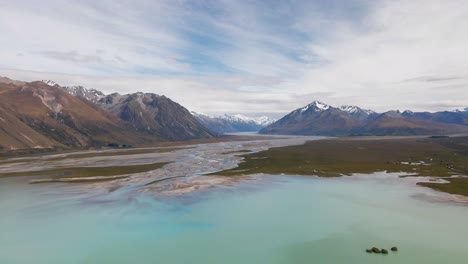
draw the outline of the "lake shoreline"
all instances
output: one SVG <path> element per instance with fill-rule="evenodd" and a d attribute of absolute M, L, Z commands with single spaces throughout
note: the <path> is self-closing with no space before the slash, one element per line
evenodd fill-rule
<path fill-rule="evenodd" d="M 453 139 L 431 139 L 426 137 L 344 138 L 333 138 L 285 137 L 272 137 L 245 135 L 235 135 L 233 140 L 211 143 L 117 150 L 83 151 L 77 152 L 53 154 L 37 157 L 26 157 L 0 161 L 0 176 L 32 176 L 30 183 L 51 184 L 55 183 L 84 184 L 83 189 L 116 191 L 133 185 L 138 186 L 140 193 L 152 193 L 156 196 L 182 195 L 193 192 L 208 191 L 217 187 L 236 185 L 244 181 L 256 179 L 253 175 L 263 174 L 316 176 L 321 177 L 336 177 L 363 174 L 371 175 L 377 172 L 401 173 L 401 177 L 413 176 L 417 180 L 414 185 L 450 194 L 447 200 L 467 203 L 468 197 L 463 191 L 457 193 L 450 190 L 440 190 L 440 186 L 453 185 L 452 181 L 468 182 L 468 178 L 463 177 L 464 152 L 466 136 Z M 433 165 L 428 163 L 439 157 L 446 163 Z M 448 159 L 452 154 L 457 154 L 453 161 Z M 452 175 L 463 175 L 455 180 Z M 28 164 L 28 168 L 23 167 Z"/>
<path fill-rule="evenodd" d="M 359 173 L 370 174 L 379 171 L 397 172 L 426 177 L 418 185 L 456 195 L 468 196 L 468 167 L 468 137 L 439 138 L 415 137 L 396 138 L 395 137 L 379 140 L 375 138 L 354 138 L 350 139 L 338 138 L 332 138 L 306 142 L 302 145 L 273 148 L 260 152 L 240 155 L 244 160 L 235 168 L 213 174 L 227 176 L 246 175 L 259 173 L 272 174 L 284 174 L 326 177 L 337 177 Z M 443 178 L 445 182 L 438 183 Z"/>

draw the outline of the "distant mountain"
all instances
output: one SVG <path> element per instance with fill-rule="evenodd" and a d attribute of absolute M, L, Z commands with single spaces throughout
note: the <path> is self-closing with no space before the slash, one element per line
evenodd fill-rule
<path fill-rule="evenodd" d="M 212 116 L 200 113 L 192 112 L 192 113 L 198 120 L 212 131 L 221 134 L 225 133 L 242 132 L 256 132 L 260 130 L 270 124 L 274 122 L 274 120 L 265 116 L 260 117 L 256 118 L 249 117 L 240 114 L 232 115 Z"/>
<path fill-rule="evenodd" d="M 390 135 L 436 135 L 468 132 L 468 126 L 464 126 L 447 122 L 440 122 L 416 117 L 406 116 L 397 111 L 390 111 L 380 115 L 371 122 L 367 123 L 364 127 L 352 132 L 355 134 L 361 135 L 377 135 L 381 136 Z"/>
<path fill-rule="evenodd" d="M 409 110 L 403 111 L 402 115 L 406 117 L 412 117 L 420 119 L 429 120 L 444 123 L 464 125 L 468 125 L 468 108 L 464 109 L 465 110 L 445 111 L 432 113 L 428 112 L 413 112 Z"/>
<path fill-rule="evenodd" d="M 464 116 L 468 116 L 468 107 L 463 110 L 456 110 L 457 112 L 461 112 Z"/>
<path fill-rule="evenodd" d="M 261 130 L 259 133 L 266 134 L 320 135 L 333 136 L 358 135 L 413 135 L 457 133 L 468 132 L 468 123 L 466 119 L 466 114 L 468 111 L 442 112 L 434 113 L 415 113 L 408 111 L 401 113 L 398 111 L 391 111 L 380 114 L 373 111 L 360 108 L 356 106 L 349 106 L 333 107 L 319 101 L 315 101 L 310 104 L 302 108 L 296 109 L 276 122 Z"/>
<path fill-rule="evenodd" d="M 261 130 L 260 133 L 265 134 L 282 134 L 305 135 L 345 135 L 358 128 L 364 125 L 367 120 L 374 116 L 374 111 L 366 110 L 353 106 L 345 106 L 338 108 L 333 107 L 319 101 L 315 101 L 304 107 L 295 110 L 274 123 Z"/>
<path fill-rule="evenodd" d="M 156 135 L 169 140 L 186 140 L 200 138 L 211 138 L 217 135 L 204 126 L 185 108 L 177 103 L 166 97 L 150 93 L 143 93 L 139 92 L 137 93 L 122 95 L 116 93 L 108 95 L 100 99 L 97 103 L 104 109 L 115 115 L 117 117 L 131 124 L 134 128 L 152 135 Z"/>

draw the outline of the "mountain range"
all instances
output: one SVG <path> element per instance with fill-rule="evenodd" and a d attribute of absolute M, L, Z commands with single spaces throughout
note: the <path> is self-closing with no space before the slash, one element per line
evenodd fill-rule
<path fill-rule="evenodd" d="M 259 133 L 264 134 L 318 135 L 329 136 L 372 135 L 382 136 L 385 135 L 432 135 L 462 133 L 468 132 L 468 108 L 462 110 L 437 112 L 433 113 L 427 112 L 414 112 L 407 110 L 402 113 L 398 111 L 389 111 L 384 113 L 380 113 L 355 106 L 347 106 L 334 107 L 318 101 L 314 101 L 306 106 L 293 111 L 277 121 L 262 129 Z"/>
<path fill-rule="evenodd" d="M 122 95 L 115 93 L 105 96 L 98 100 L 98 105 L 122 120 L 130 124 L 136 129 L 145 133 L 169 140 L 175 141 L 178 140 L 187 140 L 201 138 L 208 138 L 215 137 L 215 134 L 203 125 L 185 108 L 177 103 L 166 97 L 150 93 L 137 92 L 137 93 Z"/>
<path fill-rule="evenodd" d="M 88 147 L 141 145 L 164 141 L 184 140 L 216 137 L 216 134 L 210 131 L 191 115 L 189 111 L 180 105 L 166 97 L 153 94 L 138 93 L 123 95 L 116 94 L 106 95 L 94 89 L 87 89 L 81 86 L 63 87 L 51 81 L 22 82 L 0 77 L 0 150 L 67 148 L 84 148 Z"/>
<path fill-rule="evenodd" d="M 204 125 L 212 131 L 221 134 L 225 133 L 244 132 L 257 132 L 275 121 L 267 116 L 263 116 L 255 118 L 245 116 L 240 114 L 230 115 L 227 114 L 219 116 L 212 116 L 196 112 L 191 113 Z"/>
<path fill-rule="evenodd" d="M 164 141 L 176 141 L 196 139 L 207 139 L 216 137 L 223 133 L 253 131 L 265 134 L 317 135 L 332 136 L 367 135 L 432 135 L 462 133 L 468 133 L 468 108 L 461 110 L 434 112 L 390 111 L 381 113 L 349 105 L 334 107 L 318 101 L 313 102 L 304 107 L 295 110 L 275 122 L 267 117 L 251 118 L 239 114 L 233 115 L 211 116 L 199 113 L 190 112 L 184 107 L 163 95 L 139 92 L 128 94 L 115 93 L 107 95 L 95 89 L 89 89 L 82 86 L 61 86 L 54 82 L 46 80 L 31 82 L 18 81 L 0 77 L 0 151 L 31 149 L 83 148 L 109 146 L 139 146 Z"/>
<path fill-rule="evenodd" d="M 155 94 L 138 92 L 136 93 L 122 95 L 117 93 L 106 95 L 100 91 L 93 89 L 88 89 L 82 86 L 60 86 L 54 82 L 49 80 L 42 80 L 50 86 L 62 88 L 72 95 L 96 104 L 120 119 L 130 124 L 137 130 L 143 131 L 151 135 L 168 140 L 188 140 L 198 138 L 208 138 L 215 135 L 199 123 L 190 113 L 187 109 L 166 97 Z"/>
<path fill-rule="evenodd" d="M 50 86 L 55 87 L 61 88 L 65 90 L 72 95 L 81 98 L 85 99 L 94 103 L 99 102 L 97 101 L 102 98 L 106 95 L 105 94 L 95 89 L 89 89 L 82 86 L 61 86 L 59 85 L 55 82 L 51 80 L 43 80 L 40 82 L 42 82 Z"/>

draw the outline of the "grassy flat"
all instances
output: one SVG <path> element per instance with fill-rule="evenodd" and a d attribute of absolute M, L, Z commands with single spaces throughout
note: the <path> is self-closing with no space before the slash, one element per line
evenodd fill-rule
<path fill-rule="evenodd" d="M 449 181 L 451 183 L 442 184 L 438 183 L 422 182 L 418 183 L 418 185 L 428 187 L 436 190 L 453 194 L 468 196 L 468 178 L 446 178 L 445 180 Z"/>
<path fill-rule="evenodd" d="M 162 153 L 171 152 L 171 151 L 184 149 L 186 148 L 162 148 L 160 149 L 131 149 L 127 150 L 109 151 L 101 152 L 83 153 L 79 153 L 68 155 L 63 157 L 59 157 L 48 159 L 51 160 L 59 160 L 71 158 L 87 158 L 98 157 L 115 156 L 130 155 L 141 154 L 158 153 Z"/>
<path fill-rule="evenodd" d="M 252 174 L 256 173 L 314 175 L 324 177 L 333 177 L 358 173 L 370 173 L 378 171 L 399 172 L 406 172 L 421 176 L 434 176 L 445 177 L 457 174 L 468 175 L 468 137 L 456 137 L 452 138 L 424 138 L 372 140 L 368 139 L 334 139 L 314 141 L 309 141 L 303 145 L 274 148 L 256 153 L 243 155 L 244 161 L 236 168 L 215 174 L 230 176 Z M 439 190 L 449 191 L 457 189 L 456 194 L 468 195 L 468 189 L 464 179 L 451 179 L 449 184 L 444 187 L 439 187 Z"/>
<path fill-rule="evenodd" d="M 59 168 L 46 170 L 36 171 L 21 172 L 9 173 L 0 173 L 0 177 L 28 176 L 42 176 L 52 178 L 73 178 L 84 177 L 107 176 L 113 176 L 130 174 L 139 173 L 150 171 L 158 169 L 167 164 L 168 163 L 154 163 L 152 164 L 135 165 L 125 166 L 94 167 L 91 167 Z"/>
<path fill-rule="evenodd" d="M 116 156 L 131 155 L 140 154 L 159 153 L 163 153 L 170 152 L 176 150 L 187 149 L 180 147 L 173 147 L 171 148 L 167 148 L 153 149 L 149 148 L 135 149 L 130 149 L 110 151 L 99 151 L 87 153 L 75 153 L 67 155 L 55 157 L 48 158 L 44 160 L 51 161 L 57 161 L 69 159 L 74 158 L 86 158 L 103 157 Z M 33 158 L 32 158 L 0 160 L 0 165 L 7 164 L 22 162 L 29 162 L 33 161 L 40 160 L 41 157 Z"/>
<path fill-rule="evenodd" d="M 51 183 L 55 182 L 72 183 L 91 183 L 107 181 L 112 181 L 114 180 L 128 178 L 128 176 L 106 176 L 102 177 L 101 176 L 97 177 L 85 177 L 71 178 L 67 177 L 61 178 L 47 178 L 31 180 L 29 183 L 32 184 Z"/>

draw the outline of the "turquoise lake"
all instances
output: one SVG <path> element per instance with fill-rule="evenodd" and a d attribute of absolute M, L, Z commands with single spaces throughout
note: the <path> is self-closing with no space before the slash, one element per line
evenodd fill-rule
<path fill-rule="evenodd" d="M 404 183 L 401 179 L 381 173 L 373 176 L 347 177 L 329 179 L 300 176 L 263 176 L 263 181 L 254 184 L 246 183 L 176 198 L 156 199 L 144 194 L 133 196 L 112 197 L 112 200 L 93 197 L 80 191 L 80 184 L 63 184 L 29 185 L 17 178 L 0 179 L 0 264 L 17 263 L 189 263 L 404 263 L 468 263 L 468 207 L 451 203 L 432 202 L 424 197 L 438 194 L 431 190 Z M 399 247 L 399 252 L 386 255 L 366 254 L 365 249 L 374 246 L 388 248 L 395 245 Z"/>

